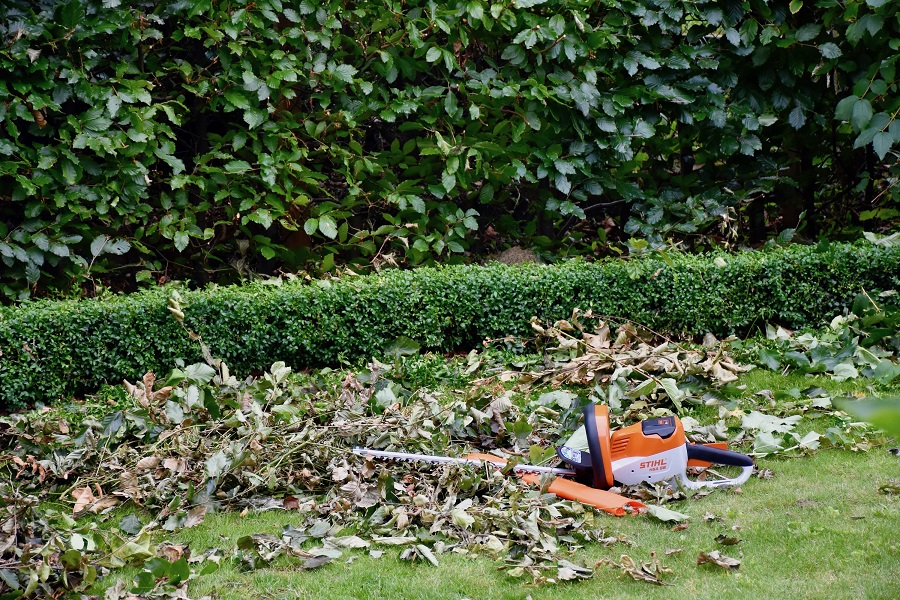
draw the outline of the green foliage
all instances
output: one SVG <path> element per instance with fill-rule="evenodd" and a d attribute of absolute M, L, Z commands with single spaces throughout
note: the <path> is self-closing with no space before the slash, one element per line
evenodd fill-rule
<path fill-rule="evenodd" d="M 427 349 L 473 348 L 486 338 L 533 334 L 528 317 L 535 316 L 548 324 L 569 317 L 576 306 L 599 315 L 621 315 L 659 331 L 694 334 L 743 332 L 771 322 L 794 328 L 818 323 L 849 309 L 861 288 L 873 294 L 897 288 L 900 283 L 900 249 L 869 245 L 825 244 L 728 255 L 700 256 L 672 253 L 665 260 L 651 256 L 622 263 L 572 261 L 555 265 L 441 267 L 304 283 L 297 281 L 178 292 L 184 320 L 178 321 L 169 310 L 173 291 L 162 287 L 134 294 L 87 301 L 38 301 L 0 310 L 0 399 L 7 406 L 49 401 L 99 387 L 103 383 L 135 378 L 183 359 L 188 363 L 202 360 L 201 347 L 181 328 L 199 334 L 212 351 L 238 372 L 254 372 L 280 360 L 297 368 L 391 354 L 389 344 L 403 335 Z"/>
<path fill-rule="evenodd" d="M 896 353 L 900 348 L 900 309 L 892 306 L 878 306 L 867 293 L 860 293 L 854 299 L 850 314 L 836 316 L 825 331 L 795 334 L 781 328 L 767 327 L 768 342 L 758 349 L 758 362 L 773 370 L 786 372 L 794 370 L 804 374 L 815 373 L 829 373 L 832 378 L 838 381 L 855 378 L 861 375 L 883 385 L 891 384 L 900 374 L 900 366 L 896 361 Z M 892 297 L 896 290 L 892 290 L 884 295 Z"/>
<path fill-rule="evenodd" d="M 566 236 L 587 248 L 594 236 L 571 226 L 588 217 L 610 217 L 625 234 L 650 238 L 656 246 L 667 237 L 688 238 L 716 226 L 732 228 L 748 202 L 766 202 L 777 216 L 793 188 L 805 189 L 808 217 L 834 200 L 863 193 L 870 217 L 888 220 L 895 191 L 876 197 L 875 183 L 896 175 L 895 145 L 899 140 L 897 77 L 898 3 L 855 0 L 689 2 L 685 0 L 524 1 L 491 4 L 479 0 L 326 2 L 226 1 L 9 0 L 0 7 L 0 254 L 5 267 L 0 293 L 9 298 L 127 275 L 126 289 L 160 277 L 219 281 L 279 267 L 330 270 L 337 264 L 461 262 L 473 248 L 472 234 L 491 226 L 500 236 L 534 235 L 536 243 Z M 871 148 L 879 160 L 846 150 L 852 145 Z"/>

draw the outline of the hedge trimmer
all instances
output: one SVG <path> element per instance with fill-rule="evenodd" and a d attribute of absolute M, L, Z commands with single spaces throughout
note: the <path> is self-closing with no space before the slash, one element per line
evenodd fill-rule
<path fill-rule="evenodd" d="M 528 483 L 540 485 L 542 474 L 557 476 L 546 490 L 560 497 L 584 503 L 618 516 L 631 512 L 640 512 L 647 509 L 643 503 L 609 491 L 615 484 L 634 485 L 642 482 L 657 483 L 673 480 L 686 489 L 718 488 L 740 485 L 748 480 L 753 470 L 753 460 L 748 456 L 727 450 L 724 443 L 694 444 L 687 441 L 681 421 L 674 416 L 651 419 L 610 432 L 607 406 L 588 404 L 584 410 L 584 425 L 562 446 L 557 449 L 557 454 L 570 468 L 515 464 L 510 469 Z M 504 468 L 509 461 L 494 455 L 473 453 L 461 458 L 355 448 L 354 453 L 371 458 L 444 464 L 481 465 L 487 463 L 497 468 Z M 741 467 L 741 473 L 736 477 L 697 481 L 687 478 L 687 467 L 709 467 L 713 464 Z"/>

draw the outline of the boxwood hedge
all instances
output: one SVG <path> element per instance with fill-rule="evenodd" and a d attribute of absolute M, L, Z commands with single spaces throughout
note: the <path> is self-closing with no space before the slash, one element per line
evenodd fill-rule
<path fill-rule="evenodd" d="M 625 261 L 573 261 L 552 265 L 506 265 L 437 267 L 307 283 L 289 282 L 179 291 L 186 315 L 184 327 L 199 333 L 215 355 L 223 357 L 235 373 L 246 373 L 282 360 L 295 367 L 332 364 L 342 359 L 357 360 L 379 353 L 387 343 L 404 334 L 433 350 L 473 347 L 485 338 L 530 333 L 529 317 L 552 320 L 569 316 L 574 307 L 630 318 L 660 331 L 678 334 L 745 333 L 770 321 L 793 327 L 814 325 L 845 309 L 858 292 L 896 289 L 900 280 L 900 249 L 853 244 L 824 244 L 732 254 L 653 256 Z M 200 350 L 166 308 L 173 288 L 165 287 L 130 295 L 87 301 L 36 301 L 0 311 L 0 404 L 11 407 L 95 390 L 99 384 L 137 377 L 148 370 L 167 371 L 175 359 L 200 360 Z"/>

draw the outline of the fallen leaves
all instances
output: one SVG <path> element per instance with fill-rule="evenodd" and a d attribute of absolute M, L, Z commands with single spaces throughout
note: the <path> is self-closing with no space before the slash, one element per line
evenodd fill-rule
<path fill-rule="evenodd" d="M 400 556 L 400 560 L 405 560 L 414 561 L 418 559 L 423 559 L 435 566 L 439 566 L 437 558 L 432 550 L 423 544 L 415 544 L 417 545 L 404 549 Z"/>
<path fill-rule="evenodd" d="M 99 498 L 95 497 L 90 487 L 76 488 L 72 490 L 71 494 L 75 501 L 73 508 L 73 514 L 76 515 L 86 511 L 95 514 L 103 512 L 119 504 L 119 499 L 113 496 L 103 495 L 98 485 L 98 493 L 102 495 Z"/>
<path fill-rule="evenodd" d="M 647 505 L 648 512 L 651 516 L 656 519 L 663 522 L 682 522 L 688 520 L 690 516 L 667 508 L 663 506 L 650 504 L 652 505 Z"/>
<path fill-rule="evenodd" d="M 198 505 L 189 510 L 182 526 L 185 528 L 192 528 L 202 523 L 209 508 L 209 505 Z"/>
<path fill-rule="evenodd" d="M 727 546 L 736 545 L 744 541 L 735 536 L 730 536 L 726 534 L 719 534 L 714 540 L 718 543 Z"/>
<path fill-rule="evenodd" d="M 615 340 L 611 339 L 609 323 L 588 311 L 584 312 L 576 308 L 570 318 L 548 326 L 533 317 L 531 323 L 549 361 L 545 370 L 520 374 L 508 373 L 500 380 L 507 380 L 517 376 L 520 385 L 528 385 L 537 382 L 548 382 L 555 388 L 562 385 L 594 385 L 598 383 L 610 383 L 633 374 L 640 376 L 641 382 L 628 391 L 628 396 L 634 398 L 663 394 L 679 409 L 687 392 L 678 386 L 677 381 L 689 376 L 704 376 L 719 386 L 737 380 L 737 374 L 747 371 L 748 367 L 736 363 L 725 351 L 725 343 L 720 343 L 707 348 L 691 349 L 668 340 L 657 344 L 655 335 L 630 323 L 619 324 Z M 581 321 L 596 320 L 592 333 Z"/>
<path fill-rule="evenodd" d="M 73 514 L 78 514 L 84 510 L 96 500 L 90 487 L 84 487 L 72 490 L 71 494 L 75 501 L 73 509 Z"/>
<path fill-rule="evenodd" d="M 900 480 L 896 479 L 890 479 L 887 483 L 883 484 L 878 488 L 880 492 L 889 495 L 900 495 Z"/>
<path fill-rule="evenodd" d="M 635 580 L 662 586 L 670 586 L 674 584 L 663 581 L 663 575 L 672 574 L 673 570 L 663 566 L 656 557 L 655 553 L 651 553 L 651 558 L 649 561 L 641 562 L 636 561 L 628 555 L 621 555 L 618 564 L 610 559 L 604 559 L 597 563 L 597 566 L 606 565 L 619 569 L 622 573 L 629 576 Z"/>
<path fill-rule="evenodd" d="M 697 559 L 697 565 L 711 564 L 731 571 L 738 571 L 741 561 L 737 559 L 723 555 L 717 550 L 709 552 L 699 552 Z"/>

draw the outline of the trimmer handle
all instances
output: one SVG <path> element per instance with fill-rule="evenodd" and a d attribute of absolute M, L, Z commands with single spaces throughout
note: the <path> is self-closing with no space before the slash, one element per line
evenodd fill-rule
<path fill-rule="evenodd" d="M 686 473 L 680 473 L 677 477 L 682 487 L 692 490 L 711 488 L 730 487 L 740 485 L 747 481 L 752 474 L 754 466 L 752 458 L 736 452 L 708 446 L 687 443 L 686 446 L 688 458 L 716 464 L 735 466 L 743 468 L 741 474 L 736 478 L 697 482 L 689 480 Z"/>
<path fill-rule="evenodd" d="M 743 467 L 753 467 L 753 461 L 751 457 L 740 453 L 704 445 L 687 443 L 687 455 L 689 459 L 700 460 L 715 464 Z"/>

